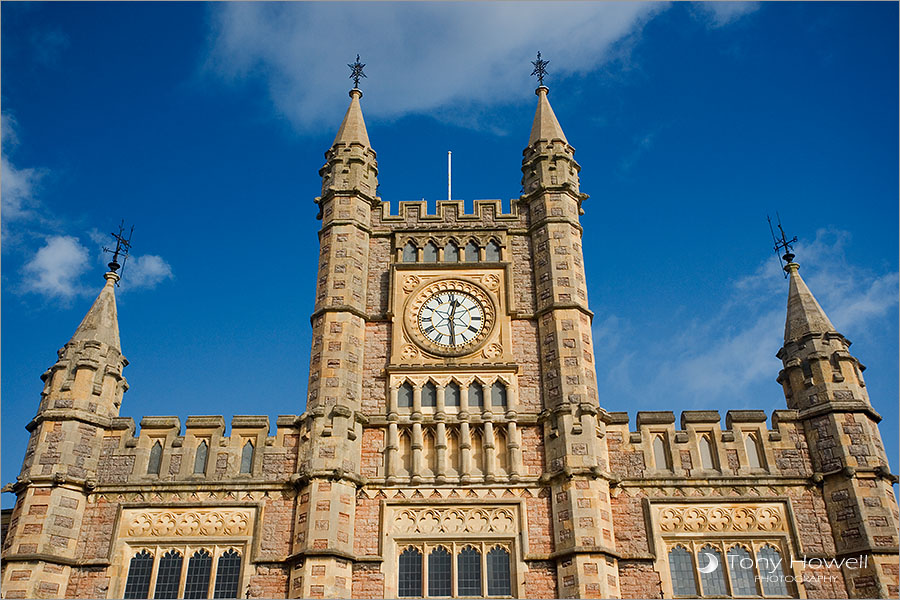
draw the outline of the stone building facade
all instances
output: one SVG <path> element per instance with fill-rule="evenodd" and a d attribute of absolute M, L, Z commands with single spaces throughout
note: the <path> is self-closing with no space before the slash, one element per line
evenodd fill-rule
<path fill-rule="evenodd" d="M 48 370 L 20 476 L 9 490 L 18 497 L 3 545 L 3 598 L 242 597 L 377 598 L 405 596 L 586 597 L 758 596 L 763 597 L 885 597 L 898 595 L 898 512 L 890 472 L 859 364 L 809 291 L 792 260 L 781 374 L 787 407 L 772 414 L 743 410 L 716 411 L 618 413 L 605 411 L 598 391 L 581 241 L 579 166 L 541 85 L 533 127 L 523 157 L 522 194 L 505 214 L 499 201 L 476 201 L 470 214 L 459 201 L 438 201 L 435 215 L 419 202 L 400 202 L 395 212 L 376 195 L 378 170 L 356 90 L 322 170 L 320 251 L 306 411 L 278 418 L 273 431 L 267 417 L 234 416 L 227 436 L 223 416 L 144 417 L 139 424 L 117 415 L 127 387 L 117 321 L 113 272 L 74 335 Z"/>

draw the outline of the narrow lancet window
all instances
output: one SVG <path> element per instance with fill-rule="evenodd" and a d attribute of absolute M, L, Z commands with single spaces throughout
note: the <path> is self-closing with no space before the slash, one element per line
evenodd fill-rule
<path fill-rule="evenodd" d="M 459 262 L 459 249 L 456 243 L 452 241 L 448 241 L 444 248 L 443 253 L 443 262 Z"/>
<path fill-rule="evenodd" d="M 479 262 L 479 246 L 474 240 L 470 240 L 465 247 L 465 262 Z"/>
<path fill-rule="evenodd" d="M 445 388 L 444 392 L 445 402 L 445 406 L 450 407 L 460 407 L 460 386 L 454 382 L 450 382 Z"/>
<path fill-rule="evenodd" d="M 662 435 L 656 435 L 653 440 L 652 447 L 654 458 L 654 465 L 657 470 L 665 470 L 669 469 L 668 457 L 666 450 L 666 445 Z"/>
<path fill-rule="evenodd" d="M 429 241 L 424 247 L 423 252 L 423 262 L 437 262 L 438 256 L 438 248 L 433 242 Z"/>
<path fill-rule="evenodd" d="M 758 446 L 756 439 L 752 434 L 748 434 L 745 438 L 745 446 L 748 462 L 748 466 L 751 468 L 761 468 L 761 463 Z"/>
<path fill-rule="evenodd" d="M 208 598 L 210 578 L 212 566 L 212 558 L 209 552 L 203 548 L 194 553 L 189 562 L 187 571 L 184 594 L 184 598 L 189 599 L 204 598 Z"/>
<path fill-rule="evenodd" d="M 214 598 L 230 598 L 234 599 L 239 597 L 239 584 L 242 559 L 240 554 L 234 550 L 230 549 L 220 556 L 218 560 L 217 572 L 214 593 Z"/>
<path fill-rule="evenodd" d="M 249 439 L 245 444 L 242 450 L 240 470 L 240 473 L 247 474 L 251 473 L 254 454 L 254 445 Z"/>
<path fill-rule="evenodd" d="M 499 244 L 494 240 L 490 240 L 485 248 L 485 260 L 489 262 L 497 262 L 501 261 L 501 249 Z"/>
<path fill-rule="evenodd" d="M 712 445 L 708 436 L 704 435 L 700 437 L 699 444 L 699 448 L 702 468 L 710 470 L 716 468 L 713 453 Z"/>
<path fill-rule="evenodd" d="M 124 599 L 144 599 L 148 598 L 154 559 L 152 555 L 145 549 L 131 559 L 128 572 L 124 594 Z"/>
<path fill-rule="evenodd" d="M 195 454 L 194 471 L 195 474 L 204 474 L 206 471 L 208 456 L 208 444 L 204 439 L 198 446 Z"/>
<path fill-rule="evenodd" d="M 421 597 L 423 594 L 423 564 L 421 551 L 413 547 L 409 547 L 401 553 L 399 560 L 399 566 L 398 595 L 401 597 Z"/>
<path fill-rule="evenodd" d="M 413 263 L 417 262 L 418 254 L 418 249 L 412 242 L 408 242 L 403 248 L 402 253 L 402 262 L 407 263 Z"/>
<path fill-rule="evenodd" d="M 158 439 L 152 447 L 150 452 L 147 473 L 157 475 L 160 473 L 161 460 L 162 456 L 162 447 L 161 443 Z"/>
<path fill-rule="evenodd" d="M 498 381 L 491 386 L 491 405 L 494 407 L 507 408 L 507 390 L 505 385 L 502 382 Z"/>
<path fill-rule="evenodd" d="M 436 407 L 437 403 L 437 393 L 436 386 L 430 381 L 423 386 L 421 394 L 422 407 Z"/>
<path fill-rule="evenodd" d="M 409 382 L 405 382 L 398 388 L 398 408 L 411 408 L 413 405 L 413 388 Z"/>

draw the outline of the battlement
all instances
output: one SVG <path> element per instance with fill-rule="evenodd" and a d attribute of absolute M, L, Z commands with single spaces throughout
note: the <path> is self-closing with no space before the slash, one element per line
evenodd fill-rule
<path fill-rule="evenodd" d="M 677 424 L 675 413 L 671 411 L 641 411 L 637 413 L 634 430 L 629 427 L 630 419 L 627 412 L 605 413 L 606 434 L 610 452 L 611 471 L 618 477 L 629 479 L 679 477 L 756 476 L 766 475 L 809 478 L 813 473 L 805 437 L 796 410 L 774 410 L 771 416 L 771 427 L 767 426 L 768 417 L 763 410 L 731 410 L 726 413 L 724 429 L 719 411 L 683 411 Z"/>
<path fill-rule="evenodd" d="M 386 201 L 381 202 L 381 211 L 373 210 L 372 227 L 392 230 L 419 227 L 439 229 L 456 228 L 462 229 L 473 228 L 494 228 L 527 227 L 527 212 L 519 212 L 517 200 L 511 200 L 511 212 L 504 214 L 501 199 L 475 199 L 473 203 L 473 212 L 465 213 L 465 204 L 463 200 L 437 200 L 435 213 L 427 213 L 427 204 L 424 200 L 416 201 L 401 201 L 397 204 L 398 214 L 391 214 L 391 203 Z"/>

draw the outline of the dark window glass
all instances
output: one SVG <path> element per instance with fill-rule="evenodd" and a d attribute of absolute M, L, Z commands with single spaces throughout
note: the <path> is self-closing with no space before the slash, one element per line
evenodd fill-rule
<path fill-rule="evenodd" d="M 465 247 L 465 262 L 479 262 L 479 248 L 476 242 L 473 240 L 467 243 Z"/>
<path fill-rule="evenodd" d="M 443 260 L 446 262 L 459 262 L 459 248 L 453 241 L 449 241 L 444 247 L 444 251 Z"/>
<path fill-rule="evenodd" d="M 156 441 L 150 451 L 147 473 L 150 474 L 160 474 L 160 469 L 162 454 L 162 447 L 160 442 Z"/>
<path fill-rule="evenodd" d="M 710 441 L 709 437 L 704 435 L 700 437 L 699 448 L 701 460 L 701 465 L 703 469 L 712 469 L 716 468 L 715 465 L 714 455 L 711 441 Z"/>
<path fill-rule="evenodd" d="M 417 248 L 412 242 L 408 242 L 403 248 L 402 255 L 402 262 L 407 263 L 413 263 L 417 262 Z"/>
<path fill-rule="evenodd" d="M 183 558 L 181 554 L 173 550 L 166 553 L 160 560 L 159 565 L 154 596 L 156 598 L 177 598 L 181 576 Z"/>
<path fill-rule="evenodd" d="M 452 591 L 451 588 L 451 566 L 452 557 L 450 552 L 446 549 L 442 547 L 437 547 L 430 552 L 428 566 L 428 595 L 432 597 L 439 596 L 450 596 Z"/>
<path fill-rule="evenodd" d="M 673 592 L 675 596 L 697 596 L 696 583 L 692 555 L 684 548 L 679 546 L 672 549 L 669 553 L 669 567 L 672 580 Z"/>
<path fill-rule="evenodd" d="M 501 249 L 499 245 L 494 240 L 490 240 L 485 249 L 485 260 L 491 262 L 499 262 L 501 259 Z"/>
<path fill-rule="evenodd" d="M 218 560 L 217 572 L 214 593 L 214 598 L 239 598 L 239 582 L 241 566 L 241 555 L 233 550 L 229 550 L 220 556 Z"/>
<path fill-rule="evenodd" d="M 468 405 L 471 407 L 483 407 L 484 403 L 484 393 L 482 385 L 478 382 L 474 382 L 469 386 L 468 395 Z"/>
<path fill-rule="evenodd" d="M 777 549 L 770 545 L 766 545 L 757 553 L 757 563 L 759 570 L 763 591 L 765 595 L 776 596 L 788 596 L 788 591 L 784 576 L 784 572 L 782 566 L 782 558 L 780 553 Z"/>
<path fill-rule="evenodd" d="M 422 576 L 422 553 L 417 549 L 409 547 L 400 555 L 399 562 L 399 587 L 398 592 L 400 597 L 420 597 L 423 595 Z"/>
<path fill-rule="evenodd" d="M 204 549 L 199 549 L 191 558 L 188 565 L 184 595 L 185 599 L 202 598 L 208 598 L 212 559 L 210 553 Z"/>
<path fill-rule="evenodd" d="M 491 386 L 491 405 L 505 408 L 507 405 L 507 392 L 506 387 L 502 382 L 498 381 Z"/>
<path fill-rule="evenodd" d="M 488 596 L 511 596 L 510 555 L 504 548 L 499 547 L 495 547 L 487 553 L 487 574 Z"/>
<path fill-rule="evenodd" d="M 423 386 L 421 396 L 422 407 L 435 407 L 436 405 L 437 391 L 435 386 L 432 382 L 428 382 Z"/>
<path fill-rule="evenodd" d="M 144 550 L 137 554 L 131 559 L 124 594 L 124 599 L 144 599 L 148 598 L 154 558 L 148 551 Z"/>
<path fill-rule="evenodd" d="M 457 587 L 458 595 L 463 596 L 482 596 L 481 573 L 481 556 L 479 551 L 471 546 L 466 546 L 459 553 L 457 559 L 457 574 L 458 578 Z"/>
<path fill-rule="evenodd" d="M 251 473 L 254 454 L 254 446 L 252 441 L 247 441 L 243 448 L 241 458 L 240 473 Z"/>
<path fill-rule="evenodd" d="M 403 408 L 409 408 L 413 406 L 413 390 L 411 385 L 407 382 L 400 386 L 398 393 L 398 407 Z"/>
<path fill-rule="evenodd" d="M 202 474 L 206 472 L 208 453 L 208 444 L 204 439 L 197 448 L 195 456 L 194 471 L 195 474 Z"/>
<path fill-rule="evenodd" d="M 708 568 L 713 561 L 718 567 L 707 573 L 700 571 L 700 578 L 703 596 L 723 596 L 727 594 L 722 557 L 721 553 L 717 548 L 707 545 L 700 549 L 698 557 L 699 569 Z"/>
<path fill-rule="evenodd" d="M 452 382 L 445 387 L 444 396 L 445 394 L 445 406 L 451 406 L 458 407 L 460 404 L 460 388 L 456 383 Z"/>
<path fill-rule="evenodd" d="M 428 242 L 425 246 L 423 250 L 423 262 L 437 262 L 438 254 L 438 249 L 436 245 L 432 242 Z"/>
<path fill-rule="evenodd" d="M 728 553 L 728 566 L 730 570 L 732 591 L 732 596 L 747 596 L 756 595 L 757 591 L 755 581 L 756 576 L 753 566 L 753 561 L 749 552 L 740 546 L 734 546 Z"/>

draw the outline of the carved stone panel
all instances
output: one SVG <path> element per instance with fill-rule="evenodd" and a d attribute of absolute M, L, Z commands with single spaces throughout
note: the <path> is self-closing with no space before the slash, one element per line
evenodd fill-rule
<path fill-rule="evenodd" d="M 255 508 L 227 507 L 211 508 L 134 509 L 124 509 L 122 515 L 122 529 L 124 537 L 133 538 L 225 537 L 239 537 L 252 535 Z"/>
<path fill-rule="evenodd" d="M 662 504 L 653 506 L 655 521 L 663 534 L 692 533 L 777 532 L 788 532 L 788 527 L 784 504 L 776 503 L 698 504 Z"/>

